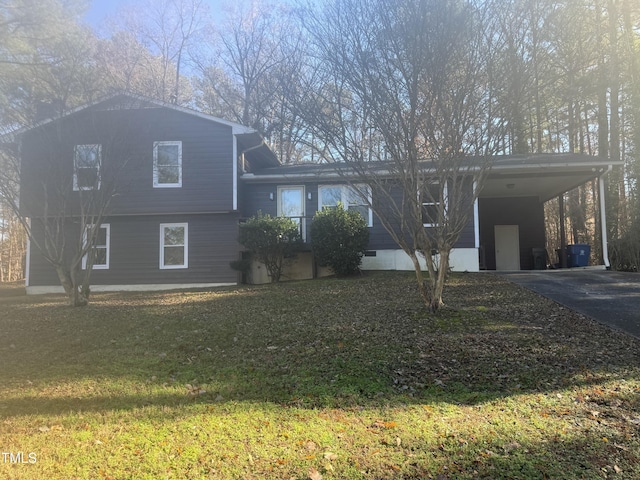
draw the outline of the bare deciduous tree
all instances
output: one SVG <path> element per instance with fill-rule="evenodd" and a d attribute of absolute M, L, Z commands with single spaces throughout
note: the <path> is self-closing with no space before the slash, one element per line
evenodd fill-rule
<path fill-rule="evenodd" d="M 0 155 L 0 198 L 22 225 L 31 244 L 55 270 L 59 280 L 72 306 L 83 306 L 89 302 L 91 275 L 96 253 L 97 241 L 102 232 L 101 228 L 114 197 L 127 186 L 123 174 L 124 169 L 131 164 L 131 158 L 119 148 L 131 130 L 125 124 L 113 127 L 115 133 L 107 138 L 107 142 L 99 145 L 75 145 L 72 158 L 60 158 L 61 146 L 68 142 L 55 126 L 46 130 L 48 148 L 36 150 L 36 161 L 25 163 L 23 157 L 22 132 L 15 136 L 5 136 Z"/>
<path fill-rule="evenodd" d="M 449 256 L 469 218 L 487 167 L 485 160 L 497 146 L 496 139 L 503 135 L 499 117 L 488 117 L 493 95 L 487 79 L 487 33 L 481 5 L 466 1 L 442 2 L 438 0 L 347 0 L 333 2 L 320 11 L 305 11 L 305 20 L 315 48 L 311 63 L 303 115 L 326 161 L 332 161 L 354 187 L 365 183 L 372 191 L 370 205 L 395 242 L 412 259 L 420 292 L 427 307 L 434 312 L 442 305 L 443 288 L 449 268 Z M 423 273 L 423 264 L 427 265 L 428 279 Z M 368 191 L 361 191 L 363 198 L 368 198 Z"/>

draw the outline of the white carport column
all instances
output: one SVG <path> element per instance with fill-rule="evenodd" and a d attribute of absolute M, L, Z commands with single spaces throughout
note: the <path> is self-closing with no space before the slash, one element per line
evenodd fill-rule
<path fill-rule="evenodd" d="M 606 220 L 606 213 L 605 190 L 605 181 L 604 177 L 611 171 L 612 167 L 609 166 L 608 170 L 599 176 L 599 188 L 600 206 L 601 228 L 602 250 L 604 264 L 607 269 L 610 269 L 610 263 L 608 255 L 607 225 Z"/>

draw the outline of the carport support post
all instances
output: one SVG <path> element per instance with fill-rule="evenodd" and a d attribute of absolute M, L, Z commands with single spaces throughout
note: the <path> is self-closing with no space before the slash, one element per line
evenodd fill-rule
<path fill-rule="evenodd" d="M 599 190 L 601 229 L 602 251 L 603 261 L 606 269 L 609 270 L 611 267 L 608 255 L 608 246 L 607 231 L 606 216 L 605 193 L 605 185 L 604 174 L 598 177 L 599 186 Z"/>
<path fill-rule="evenodd" d="M 565 219 L 564 193 L 558 196 L 559 212 L 560 238 L 560 245 L 559 260 L 561 268 L 567 268 L 566 242 Z"/>

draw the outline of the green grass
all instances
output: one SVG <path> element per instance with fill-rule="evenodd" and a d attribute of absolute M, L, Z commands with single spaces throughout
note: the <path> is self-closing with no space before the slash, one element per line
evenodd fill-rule
<path fill-rule="evenodd" d="M 160 478 L 297 479 L 423 479 L 543 479 L 640 478 L 640 342 L 608 329 L 490 274 L 454 275 L 445 293 L 446 308 L 435 317 L 422 309 L 411 274 L 387 273 L 342 280 L 334 279 L 216 290 L 142 294 L 95 294 L 89 307 L 72 309 L 64 304 L 64 297 L 0 295 L 0 453 L 0 479 L 156 479 Z"/>

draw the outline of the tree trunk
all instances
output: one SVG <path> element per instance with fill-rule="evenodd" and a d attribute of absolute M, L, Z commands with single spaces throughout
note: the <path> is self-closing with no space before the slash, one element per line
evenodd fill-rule
<path fill-rule="evenodd" d="M 436 271 L 431 283 L 432 287 L 431 295 L 430 310 L 435 313 L 444 305 L 443 298 L 444 287 L 448 273 L 449 267 L 449 258 L 450 254 L 449 250 L 444 249 L 439 251 L 439 267 Z"/>
<path fill-rule="evenodd" d="M 416 279 L 420 295 L 426 307 L 430 308 L 431 299 L 429 293 L 429 288 L 425 281 L 423 272 L 417 254 L 414 252 L 405 252 L 408 253 L 413 263 L 416 276 Z"/>
<path fill-rule="evenodd" d="M 60 265 L 56 265 L 55 269 L 61 284 L 69 300 L 69 305 L 74 307 L 87 305 L 88 301 L 79 290 L 76 280 L 76 275 L 72 272 L 70 272 Z"/>

